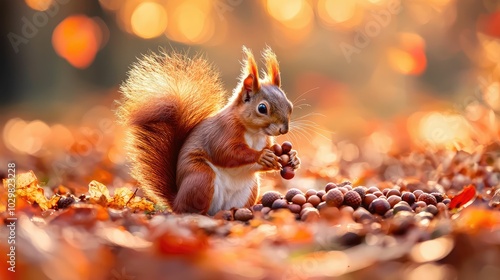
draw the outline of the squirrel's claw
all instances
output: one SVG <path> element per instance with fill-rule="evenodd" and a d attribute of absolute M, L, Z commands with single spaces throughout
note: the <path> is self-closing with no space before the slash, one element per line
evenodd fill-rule
<path fill-rule="evenodd" d="M 281 168 L 281 164 L 278 162 L 279 158 L 279 157 L 275 155 L 272 151 L 268 149 L 264 149 L 262 152 L 258 162 L 259 164 L 271 169 L 275 169 L 279 170 Z"/>
<path fill-rule="evenodd" d="M 293 168 L 294 170 L 299 168 L 301 162 L 297 154 L 297 151 L 295 150 L 291 150 L 289 154 L 290 158 L 290 164 Z"/>

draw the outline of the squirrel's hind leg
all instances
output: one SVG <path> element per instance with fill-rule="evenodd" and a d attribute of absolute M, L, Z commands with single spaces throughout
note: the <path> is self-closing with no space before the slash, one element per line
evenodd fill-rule
<path fill-rule="evenodd" d="M 196 213 L 204 215 L 208 213 L 214 193 L 214 185 L 215 175 L 212 169 L 205 162 L 199 162 L 197 163 L 189 163 L 184 170 L 185 177 L 180 180 L 178 192 L 174 202 L 173 209 L 175 213 Z"/>

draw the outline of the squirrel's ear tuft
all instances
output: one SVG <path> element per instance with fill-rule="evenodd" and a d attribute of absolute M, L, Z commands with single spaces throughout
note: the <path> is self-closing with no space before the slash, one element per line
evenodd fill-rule
<path fill-rule="evenodd" d="M 281 80 L 280 76 L 279 65 L 276 56 L 270 47 L 269 46 L 264 50 L 263 54 L 263 57 L 266 63 L 267 71 L 267 76 L 271 83 L 279 87 L 281 86 Z"/>
<path fill-rule="evenodd" d="M 257 66 L 253 55 L 251 51 L 244 46 L 243 47 L 243 52 L 245 53 L 246 57 L 246 61 L 244 62 L 243 77 L 244 78 L 243 83 L 245 90 L 254 92 L 255 93 L 259 91 L 260 89 L 260 85 Z"/>

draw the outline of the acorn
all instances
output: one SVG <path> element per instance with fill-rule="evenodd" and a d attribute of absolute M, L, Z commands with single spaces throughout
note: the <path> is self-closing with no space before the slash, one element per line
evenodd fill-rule
<path fill-rule="evenodd" d="M 261 204 L 256 204 L 251 207 L 252 212 L 259 212 L 263 209 L 263 205 Z"/>
<path fill-rule="evenodd" d="M 273 203 L 271 207 L 274 210 L 284 208 L 288 208 L 288 204 L 286 200 L 279 198 L 281 199 L 276 199 Z"/>
<path fill-rule="evenodd" d="M 366 221 L 370 222 L 374 220 L 374 218 L 372 214 L 364 208 L 360 207 L 353 212 L 353 218 L 356 222 L 360 223 L 361 222 Z"/>
<path fill-rule="evenodd" d="M 363 204 L 367 209 L 368 207 L 371 203 L 371 202 L 377 198 L 378 197 L 373 194 L 370 193 L 366 194 L 364 199 L 363 200 Z"/>
<path fill-rule="evenodd" d="M 283 154 L 278 158 L 280 158 L 279 160 L 282 165 L 284 166 L 288 165 L 290 160 L 290 156 L 287 154 Z"/>
<path fill-rule="evenodd" d="M 427 206 L 424 209 L 424 211 L 428 212 L 434 215 L 435 217 L 439 212 L 438 208 L 434 205 L 431 204 Z"/>
<path fill-rule="evenodd" d="M 387 192 L 386 197 L 390 198 L 388 197 L 392 196 L 396 196 L 400 197 L 401 196 L 401 192 L 399 190 L 395 189 L 391 189 Z"/>
<path fill-rule="evenodd" d="M 321 201 L 321 199 L 316 195 L 311 195 L 307 200 L 307 202 L 311 203 L 314 207 L 318 206 Z"/>
<path fill-rule="evenodd" d="M 366 192 L 371 194 L 375 192 L 380 191 L 377 187 L 373 186 L 371 187 L 369 187 Z"/>
<path fill-rule="evenodd" d="M 283 150 L 281 146 L 282 145 L 280 145 L 276 143 L 277 144 L 274 144 L 271 148 L 271 149 L 274 153 L 277 156 L 281 156 L 283 154 Z"/>
<path fill-rule="evenodd" d="M 360 196 L 362 200 L 363 200 L 366 194 L 366 188 L 361 186 L 360 186 L 353 188 L 353 191 L 356 191 Z"/>
<path fill-rule="evenodd" d="M 245 222 L 253 218 L 253 214 L 251 210 L 247 208 L 240 208 L 235 211 L 234 216 L 235 220 L 237 220 Z"/>
<path fill-rule="evenodd" d="M 394 214 L 395 214 L 402 211 L 406 211 L 410 212 L 414 211 L 412 209 L 407 203 L 403 202 L 398 202 L 400 203 L 395 204 L 393 208 L 393 210 Z"/>
<path fill-rule="evenodd" d="M 404 192 L 401 196 L 402 200 L 407 202 L 410 206 L 416 201 L 416 198 L 414 194 L 410 192 Z"/>
<path fill-rule="evenodd" d="M 401 201 L 401 197 L 396 195 L 392 195 L 387 198 L 387 200 L 389 203 L 391 207 L 391 208 L 395 206 L 395 205 Z"/>
<path fill-rule="evenodd" d="M 293 197 L 297 194 L 302 194 L 304 193 L 300 190 L 296 188 L 292 188 L 288 190 L 285 196 L 285 199 L 289 202 L 291 202 Z"/>
<path fill-rule="evenodd" d="M 261 200 L 263 206 L 266 207 L 271 207 L 274 201 L 281 198 L 281 194 L 279 192 L 275 191 L 269 191 L 265 193 L 264 193 Z"/>
<path fill-rule="evenodd" d="M 444 199 L 443 194 L 442 194 L 438 192 L 434 192 L 430 194 L 433 195 L 436 199 L 437 202 L 442 202 Z"/>
<path fill-rule="evenodd" d="M 317 195 L 317 191 L 313 189 L 308 189 L 310 190 L 307 190 L 305 194 L 306 198 L 308 198 L 313 195 Z"/>
<path fill-rule="evenodd" d="M 283 166 L 280 172 L 281 177 L 287 180 L 294 178 L 295 174 L 293 167 L 289 165 L 285 165 L 287 166 Z"/>
<path fill-rule="evenodd" d="M 377 213 L 375 214 L 383 215 L 390 209 L 390 205 L 388 201 L 386 199 L 380 198 L 376 198 L 378 199 L 373 200 L 369 206 L 368 210 L 372 213 Z"/>
<path fill-rule="evenodd" d="M 300 213 L 302 209 L 301 205 L 295 204 L 289 204 L 288 206 L 289 210 L 293 213 L 299 214 Z"/>
<path fill-rule="evenodd" d="M 436 205 L 437 203 L 437 201 L 435 196 L 427 193 L 423 193 L 418 197 L 418 201 L 424 201 L 428 206 L 429 204 Z"/>
<path fill-rule="evenodd" d="M 301 220 L 304 221 L 314 221 L 319 219 L 319 211 L 315 208 L 305 208 L 301 214 Z"/>
<path fill-rule="evenodd" d="M 344 196 L 342 192 L 336 188 L 337 189 L 332 189 L 326 193 L 326 197 L 325 202 L 330 206 L 336 207 L 340 207 L 342 205 L 344 198 Z"/>
<path fill-rule="evenodd" d="M 422 190 L 418 189 L 414 191 L 413 192 L 413 193 L 415 196 L 417 200 L 419 196 L 424 193 Z"/>
<path fill-rule="evenodd" d="M 282 150 L 282 154 L 287 154 L 292 150 L 292 146 L 291 142 L 287 141 L 283 142 L 281 146 Z"/>
<path fill-rule="evenodd" d="M 331 182 L 330 182 L 326 184 L 325 188 L 325 192 L 327 192 L 332 189 L 337 188 L 337 185 L 335 183 Z"/>
<path fill-rule="evenodd" d="M 344 194 L 344 197 L 343 204 L 351 207 L 354 209 L 358 208 L 361 205 L 362 201 L 361 196 L 356 191 L 350 190 Z"/>
<path fill-rule="evenodd" d="M 306 197 L 302 194 L 296 194 L 292 199 L 291 201 L 296 204 L 301 205 L 302 205 L 307 202 L 307 201 Z"/>
<path fill-rule="evenodd" d="M 316 195 L 320 198 L 321 198 L 327 193 L 323 190 L 318 190 L 320 191 L 317 191 Z"/>

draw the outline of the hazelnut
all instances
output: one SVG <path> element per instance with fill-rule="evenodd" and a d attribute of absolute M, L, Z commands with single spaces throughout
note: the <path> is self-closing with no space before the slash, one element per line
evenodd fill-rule
<path fill-rule="evenodd" d="M 296 188 L 292 188 L 288 190 L 285 196 L 285 199 L 290 202 L 291 202 L 293 197 L 297 194 L 303 194 L 302 191 Z"/>
<path fill-rule="evenodd" d="M 287 180 L 294 178 L 295 174 L 295 172 L 292 166 L 287 165 L 283 167 L 280 172 L 281 177 Z"/>
<path fill-rule="evenodd" d="M 360 223 L 361 222 L 366 221 L 370 222 L 374 220 L 374 219 L 373 215 L 364 208 L 360 207 L 354 211 L 353 214 L 353 218 L 356 222 Z"/>
<path fill-rule="evenodd" d="M 369 209 L 368 209 L 371 213 L 375 213 L 380 215 L 384 215 L 390 208 L 390 206 L 389 202 L 385 199 L 381 198 L 376 198 L 378 199 L 373 200 L 369 206 Z"/>
<path fill-rule="evenodd" d="M 436 199 L 437 202 L 442 202 L 444 198 L 443 196 L 444 195 L 438 192 L 434 192 L 430 194 L 433 195 Z"/>
<path fill-rule="evenodd" d="M 310 196 L 318 194 L 317 193 L 317 191 L 313 189 L 309 189 L 305 194 L 306 198 L 309 198 Z"/>
<path fill-rule="evenodd" d="M 337 189 L 332 189 L 326 193 L 326 197 L 325 202 L 330 206 L 339 207 L 342 205 L 344 198 L 343 194 L 340 190 L 336 188 Z"/>
<path fill-rule="evenodd" d="M 311 195 L 313 196 L 309 196 L 309 199 L 308 197 L 307 202 L 311 203 L 315 208 L 321 201 L 321 199 L 316 195 Z"/>
<path fill-rule="evenodd" d="M 327 193 L 323 190 L 318 190 L 316 195 L 320 198 L 323 198 L 321 197 Z"/>
<path fill-rule="evenodd" d="M 268 214 L 271 210 L 271 208 L 269 207 L 263 207 L 261 211 L 262 214 L 264 215 Z"/>
<path fill-rule="evenodd" d="M 287 154 L 291 151 L 292 147 L 292 146 L 291 142 L 287 141 L 286 141 L 284 142 L 283 142 L 281 146 L 282 150 L 282 154 Z"/>
<path fill-rule="evenodd" d="M 256 204 L 252 206 L 251 210 L 254 212 L 258 212 L 262 210 L 263 209 L 263 205 L 261 204 Z"/>
<path fill-rule="evenodd" d="M 396 196 L 400 197 L 401 195 L 400 191 L 396 189 L 391 189 L 387 192 L 386 196 L 389 198 L 391 196 Z"/>
<path fill-rule="evenodd" d="M 265 193 L 264 193 L 261 200 L 263 206 L 266 207 L 271 207 L 274 201 L 281 198 L 281 194 L 279 192 L 275 191 L 269 191 Z"/>
<path fill-rule="evenodd" d="M 302 209 L 309 208 L 314 208 L 314 207 L 311 203 L 307 202 L 302 205 Z"/>
<path fill-rule="evenodd" d="M 407 202 L 410 206 L 415 202 L 416 198 L 414 194 L 410 192 L 404 192 L 401 196 L 402 200 Z"/>
<path fill-rule="evenodd" d="M 337 189 L 339 190 L 344 194 L 348 192 L 349 190 L 345 187 L 338 187 Z"/>
<path fill-rule="evenodd" d="M 283 154 L 283 150 L 281 146 L 282 145 L 280 145 L 276 143 L 277 144 L 274 144 L 271 148 L 271 149 L 274 153 L 277 156 L 281 156 Z"/>
<path fill-rule="evenodd" d="M 373 194 L 369 194 L 371 193 L 367 194 L 366 194 L 364 199 L 363 202 L 364 205 L 367 209 L 368 207 L 371 203 L 371 202 L 377 198 L 378 197 Z"/>
<path fill-rule="evenodd" d="M 448 205 L 451 201 L 452 200 L 448 198 L 444 198 L 446 199 L 443 199 L 442 203 L 445 203 L 443 204 Z"/>
<path fill-rule="evenodd" d="M 356 191 L 350 190 L 344 194 L 344 197 L 343 204 L 351 207 L 354 209 L 358 208 L 361 204 L 362 200 L 361 197 Z"/>
<path fill-rule="evenodd" d="M 280 163 L 284 166 L 288 165 L 290 158 L 291 157 L 287 154 L 282 154 L 280 157 Z"/>
<path fill-rule="evenodd" d="M 337 188 L 337 185 L 334 183 L 330 182 L 326 184 L 325 188 L 325 192 L 327 192 L 332 189 Z"/>
<path fill-rule="evenodd" d="M 362 200 L 363 200 L 366 194 L 366 188 L 362 187 L 363 186 L 359 186 L 354 188 L 353 187 L 353 191 L 356 191 L 360 196 Z"/>
<path fill-rule="evenodd" d="M 424 208 L 424 211 L 428 212 L 434 215 L 435 217 L 439 212 L 438 208 L 434 205 L 431 204 L 429 205 L 428 206 Z"/>
<path fill-rule="evenodd" d="M 413 192 L 413 193 L 415 196 L 417 200 L 419 196 L 424 193 L 422 190 L 416 190 L 414 191 Z"/>
<path fill-rule="evenodd" d="M 378 197 L 384 196 L 382 192 L 381 191 L 377 191 L 372 193 L 374 194 L 374 195 Z"/>
<path fill-rule="evenodd" d="M 387 200 L 391 206 L 391 208 L 395 206 L 395 205 L 401 201 L 401 198 L 398 196 L 394 195 L 387 197 Z"/>
<path fill-rule="evenodd" d="M 379 191 L 380 191 L 377 187 L 373 186 L 371 188 L 370 186 L 367 190 L 367 193 L 373 193 Z"/>
<path fill-rule="evenodd" d="M 274 201 L 271 208 L 274 210 L 284 208 L 288 208 L 288 204 L 286 200 L 284 199 L 278 199 Z"/>
<path fill-rule="evenodd" d="M 404 211 L 412 212 L 412 208 L 406 203 L 402 202 L 400 202 L 393 206 L 393 211 L 395 214 L 399 212 Z"/>
<path fill-rule="evenodd" d="M 301 205 L 303 205 L 307 201 L 306 197 L 302 194 L 296 194 L 292 199 L 291 201 L 296 204 Z"/>
<path fill-rule="evenodd" d="M 235 220 L 243 221 L 244 222 L 249 220 L 253 218 L 253 214 L 251 210 L 247 208 L 240 208 L 235 211 L 234 216 Z"/>
<path fill-rule="evenodd" d="M 308 208 L 303 210 L 303 213 L 301 213 L 301 220 L 304 221 L 314 221 L 319 219 L 319 212 L 317 209 L 313 208 Z"/>
<path fill-rule="evenodd" d="M 427 193 L 423 193 L 418 197 L 418 201 L 424 201 L 427 205 L 432 204 L 432 205 L 436 205 L 437 203 L 436 197 L 432 195 Z"/>
<path fill-rule="evenodd" d="M 319 211 L 324 208 L 328 206 L 326 203 L 327 202 L 322 201 L 324 202 L 322 202 L 319 204 L 318 204 L 317 208 Z"/>
<path fill-rule="evenodd" d="M 301 205 L 295 204 L 289 204 L 288 206 L 289 210 L 293 213 L 297 213 L 296 214 L 300 213 L 302 209 Z"/>

